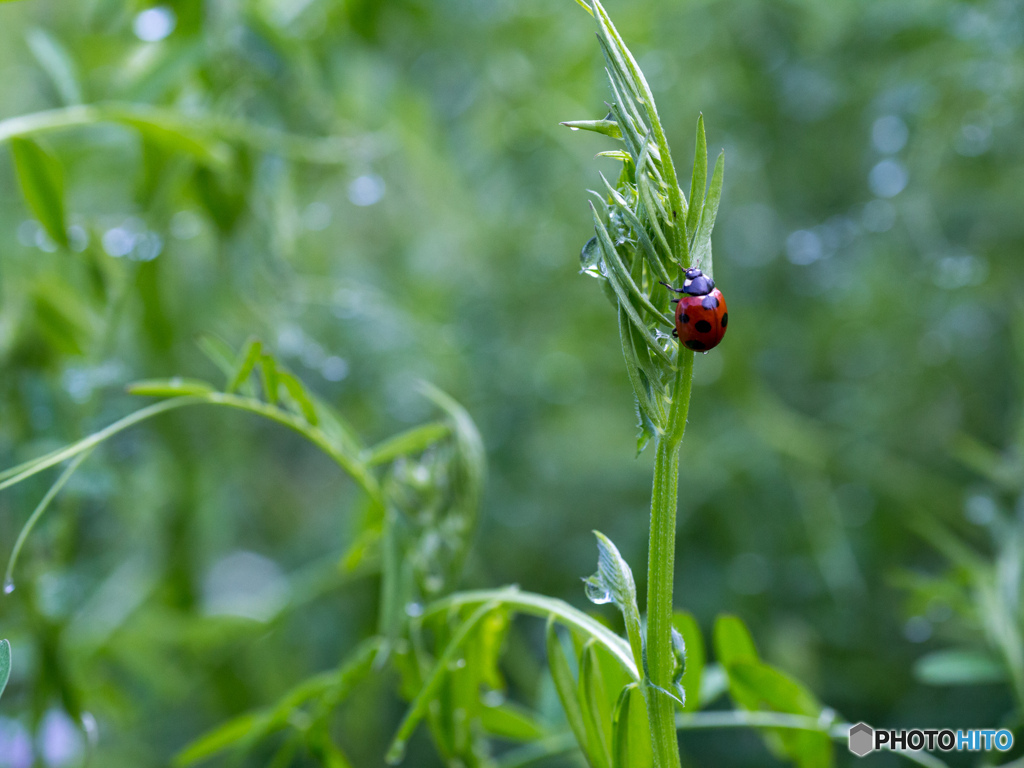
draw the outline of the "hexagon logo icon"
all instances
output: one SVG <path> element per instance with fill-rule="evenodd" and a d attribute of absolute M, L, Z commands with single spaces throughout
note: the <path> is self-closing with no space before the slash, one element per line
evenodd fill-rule
<path fill-rule="evenodd" d="M 862 757 L 873 751 L 873 728 L 862 722 L 851 727 L 849 731 L 848 742 L 849 751 L 860 757 Z"/>

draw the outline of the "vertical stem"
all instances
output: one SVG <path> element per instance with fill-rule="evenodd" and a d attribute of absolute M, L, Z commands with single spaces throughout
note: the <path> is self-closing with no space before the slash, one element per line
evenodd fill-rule
<path fill-rule="evenodd" d="M 660 437 L 656 449 L 650 527 L 647 606 L 647 673 L 651 684 L 665 690 L 671 690 L 675 662 L 671 646 L 676 516 L 678 499 L 679 450 L 685 429 L 692 385 L 694 353 L 680 346 L 667 429 Z M 674 701 L 668 696 L 647 685 L 645 692 L 656 768 L 678 768 L 680 762 L 674 716 Z"/>

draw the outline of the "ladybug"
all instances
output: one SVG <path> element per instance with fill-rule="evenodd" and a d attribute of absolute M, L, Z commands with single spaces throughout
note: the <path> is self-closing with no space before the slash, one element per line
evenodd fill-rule
<path fill-rule="evenodd" d="M 666 283 L 661 283 L 676 293 L 684 294 L 681 298 L 672 300 L 677 304 L 675 318 L 676 327 L 672 334 L 678 337 L 685 346 L 691 350 L 706 352 L 719 344 L 724 336 L 728 322 L 727 306 L 722 293 L 716 288 L 713 279 L 704 275 L 700 269 L 690 268 L 684 271 L 684 280 L 682 289 L 677 289 Z"/>

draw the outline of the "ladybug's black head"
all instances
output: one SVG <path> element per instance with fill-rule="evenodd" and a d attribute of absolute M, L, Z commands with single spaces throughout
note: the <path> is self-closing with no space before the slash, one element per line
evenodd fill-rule
<path fill-rule="evenodd" d="M 705 295 L 711 292 L 716 287 L 713 279 L 704 275 L 700 269 L 696 268 L 690 268 L 684 271 L 685 277 L 682 290 L 687 294 L 696 296 Z"/>

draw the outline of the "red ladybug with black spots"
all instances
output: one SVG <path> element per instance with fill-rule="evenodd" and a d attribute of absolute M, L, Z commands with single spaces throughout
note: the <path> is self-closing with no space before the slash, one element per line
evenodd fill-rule
<path fill-rule="evenodd" d="M 713 279 L 704 275 L 700 269 L 690 268 L 685 270 L 683 288 L 677 289 L 666 283 L 661 283 L 674 292 L 685 295 L 672 301 L 677 304 L 675 318 L 676 327 L 674 333 L 687 348 L 696 351 L 706 352 L 719 344 L 724 336 L 728 322 L 727 306 L 722 293 L 716 288 Z"/>

